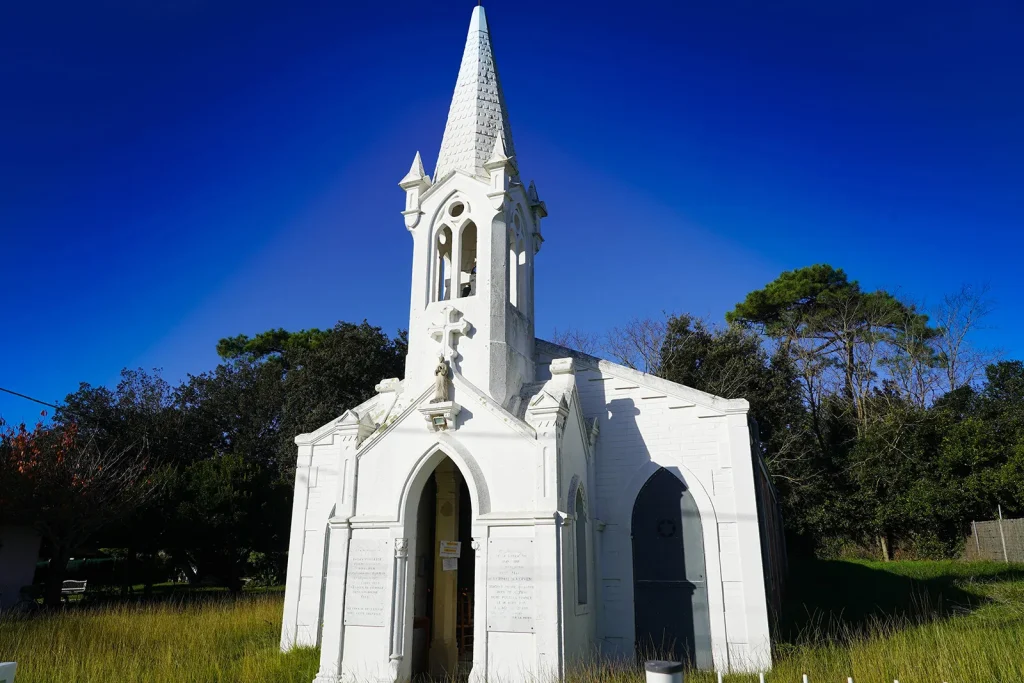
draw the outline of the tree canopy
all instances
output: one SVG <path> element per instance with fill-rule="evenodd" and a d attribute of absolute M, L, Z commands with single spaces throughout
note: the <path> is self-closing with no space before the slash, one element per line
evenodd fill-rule
<path fill-rule="evenodd" d="M 1024 361 L 999 359 L 972 345 L 973 331 L 991 306 L 980 289 L 964 288 L 930 310 L 884 290 L 866 291 L 842 270 L 821 264 L 787 272 L 743 298 L 719 325 L 687 314 L 632 320 L 600 336 L 567 330 L 556 340 L 715 395 L 747 399 L 759 434 L 761 451 L 779 493 L 792 549 L 831 554 L 853 550 L 881 555 L 946 556 L 958 553 L 971 520 L 990 517 L 997 504 L 1011 514 L 1024 514 Z M 281 329 L 223 339 L 216 345 L 221 363 L 172 387 L 156 373 L 126 369 L 115 387 L 82 386 L 63 401 L 49 425 L 0 429 L 0 519 L 34 524 L 44 535 L 52 566 L 47 581 L 53 600 L 69 554 L 102 552 L 128 560 L 120 582 L 127 584 L 145 567 L 146 583 L 174 573 L 239 589 L 244 578 L 281 581 L 287 548 L 297 434 L 311 431 L 371 397 L 380 379 L 403 376 L 407 342 L 404 332 L 391 336 L 365 321 L 291 332 Z"/>

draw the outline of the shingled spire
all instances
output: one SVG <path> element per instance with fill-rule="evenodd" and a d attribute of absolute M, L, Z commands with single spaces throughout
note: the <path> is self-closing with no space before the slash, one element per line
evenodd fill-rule
<path fill-rule="evenodd" d="M 494 151 L 496 138 L 501 137 L 505 155 L 510 158 L 515 157 L 507 110 L 499 79 L 490 39 L 484 8 L 478 5 L 473 12 L 466 45 L 434 175 L 434 183 L 438 182 L 457 169 L 485 178 L 488 174 L 484 166 Z"/>

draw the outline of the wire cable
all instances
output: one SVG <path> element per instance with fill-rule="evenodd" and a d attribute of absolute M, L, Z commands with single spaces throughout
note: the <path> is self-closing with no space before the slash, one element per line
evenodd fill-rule
<path fill-rule="evenodd" d="M 56 409 L 58 406 L 32 397 L 15 391 L 0 387 L 0 391 L 16 396 Z"/>

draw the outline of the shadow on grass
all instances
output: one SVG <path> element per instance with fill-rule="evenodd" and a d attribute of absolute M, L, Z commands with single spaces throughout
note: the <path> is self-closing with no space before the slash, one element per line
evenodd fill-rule
<path fill-rule="evenodd" d="M 970 613 L 990 600 L 986 596 L 963 589 L 968 584 L 1024 580 L 1024 569 L 1018 566 L 996 567 L 989 565 L 976 572 L 967 564 L 930 565 L 940 570 L 914 574 L 912 567 L 895 565 L 890 570 L 858 562 L 819 560 L 800 560 L 792 563 L 787 581 L 787 593 L 779 618 L 778 636 L 781 642 L 795 644 L 819 640 L 844 640 L 866 634 L 878 628 L 896 628 Z"/>
<path fill-rule="evenodd" d="M 250 588 L 235 592 L 222 587 L 195 586 L 183 583 L 154 584 L 149 590 L 137 588 L 126 594 L 117 587 L 101 587 L 89 590 L 86 594 L 73 596 L 58 607 L 44 607 L 37 598 L 37 607 L 29 611 L 12 612 L 9 616 L 33 617 L 62 612 L 112 608 L 168 605 L 176 607 L 217 604 L 232 604 L 275 595 L 284 596 L 284 586 Z"/>

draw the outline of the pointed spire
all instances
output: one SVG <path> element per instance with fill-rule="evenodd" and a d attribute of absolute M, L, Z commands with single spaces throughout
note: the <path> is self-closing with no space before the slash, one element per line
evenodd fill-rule
<path fill-rule="evenodd" d="M 484 8 L 478 5 L 473 12 L 464 53 L 451 105 L 434 176 L 435 183 L 457 169 L 482 177 L 488 176 L 485 166 L 496 146 L 496 139 L 500 139 L 504 155 L 508 158 L 515 156 L 507 110 L 492 49 Z"/>
<path fill-rule="evenodd" d="M 408 174 L 400 181 L 399 186 L 406 188 L 421 184 L 425 181 L 429 186 L 429 181 L 419 151 L 417 151 Z"/>

